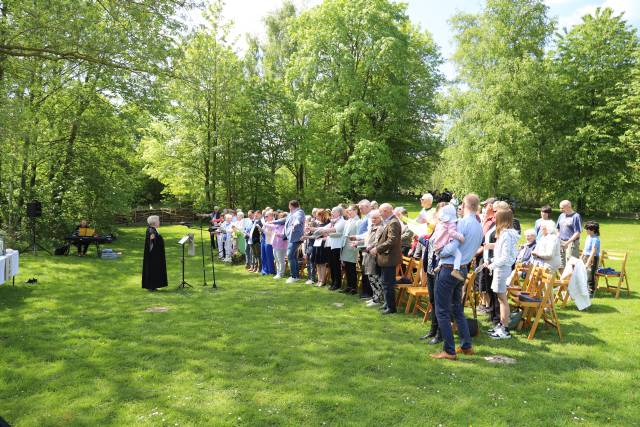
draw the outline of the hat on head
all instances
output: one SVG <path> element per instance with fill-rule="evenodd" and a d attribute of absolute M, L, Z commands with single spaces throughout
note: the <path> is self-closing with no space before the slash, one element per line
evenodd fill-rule
<path fill-rule="evenodd" d="M 439 217 L 442 222 L 453 222 L 457 221 L 457 215 L 456 208 L 452 205 L 451 204 L 447 204 L 447 205 L 442 207 L 442 208 L 439 212 Z"/>

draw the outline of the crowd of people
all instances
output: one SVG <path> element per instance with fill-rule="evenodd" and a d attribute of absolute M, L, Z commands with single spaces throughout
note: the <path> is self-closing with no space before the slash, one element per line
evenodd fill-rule
<path fill-rule="evenodd" d="M 525 242 L 518 246 L 522 230 L 512 204 L 491 197 L 481 202 L 476 194 L 467 194 L 460 203 L 453 195 L 446 193 L 435 198 L 428 192 L 420 198 L 422 209 L 416 219 L 408 218 L 406 209 L 365 199 L 356 204 L 341 204 L 330 209 L 315 208 L 306 216 L 297 200 L 289 201 L 288 212 L 271 209 L 242 211 L 215 208 L 212 214 L 212 242 L 217 241 L 219 257 L 226 262 L 243 258 L 247 271 L 284 280 L 288 264 L 289 276 L 285 283 L 300 282 L 300 264 L 307 269 L 307 285 L 327 288 L 331 291 L 360 295 L 367 307 L 379 307 L 383 315 L 396 313 L 395 298 L 396 270 L 404 255 L 421 260 L 421 278 L 427 286 L 432 307 L 430 331 L 422 338 L 433 344 L 443 343 L 443 351 L 433 354 L 436 359 L 456 359 L 459 353 L 470 355 L 474 353 L 462 302 L 463 283 L 471 265 L 482 266 L 478 271 L 476 286 L 480 294 L 479 311 L 487 314 L 494 325 L 488 332 L 493 339 L 507 339 L 511 337 L 509 329 L 510 313 L 507 288 L 516 263 L 542 265 L 554 272 L 559 271 L 572 256 L 579 257 L 580 238 L 583 227 L 581 217 L 567 200 L 560 202 L 561 213 L 556 222 L 551 219 L 551 206 L 542 207 L 534 228 L 524 231 Z M 600 250 L 599 225 L 591 221 L 584 226 L 588 235 L 582 258 L 590 274 L 589 288 L 594 291 L 593 276 L 597 268 Z M 451 320 L 456 320 L 461 345 L 455 348 Z M 358 284 L 358 264 L 361 272 Z"/>

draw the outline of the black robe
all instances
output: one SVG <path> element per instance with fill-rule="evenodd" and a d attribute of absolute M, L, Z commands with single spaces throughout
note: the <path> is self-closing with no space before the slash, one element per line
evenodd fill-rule
<path fill-rule="evenodd" d="M 167 276 L 165 251 L 163 238 L 154 227 L 147 227 L 146 234 L 144 252 L 142 276 L 142 288 L 149 289 L 154 289 L 168 286 Z M 153 240 L 149 237 L 152 235 L 156 236 Z"/>

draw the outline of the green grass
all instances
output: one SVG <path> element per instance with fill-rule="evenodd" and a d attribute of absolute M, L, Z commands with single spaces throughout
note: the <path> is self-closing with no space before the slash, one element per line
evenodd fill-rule
<path fill-rule="evenodd" d="M 188 258 L 187 278 L 195 288 L 178 292 L 179 269 L 177 240 L 186 229 L 178 226 L 161 228 L 167 242 L 170 288 L 151 294 L 139 288 L 143 228 L 123 228 L 114 248 L 124 251 L 124 258 L 114 261 L 72 257 L 24 256 L 17 286 L 0 286 L 0 415 L 16 426 L 177 425 L 328 425 L 494 426 L 521 425 L 637 425 L 640 415 L 638 390 L 640 319 L 637 291 L 616 300 L 602 293 L 586 312 L 578 312 L 572 304 L 559 312 L 565 339 L 561 344 L 553 331 L 543 326 L 532 343 L 520 332 L 510 341 L 495 342 L 483 336 L 473 341 L 479 356 L 465 357 L 459 362 L 435 361 L 427 356 L 436 349 L 416 340 L 427 329 L 418 318 L 408 315 L 380 316 L 376 310 L 365 308 L 356 298 L 298 284 L 291 285 L 246 273 L 242 267 L 217 266 L 219 291 L 201 287 L 200 258 Z M 603 248 L 630 250 L 629 268 L 632 290 L 640 287 L 639 232 L 637 221 L 609 221 L 602 225 Z M 482 358 L 496 353 L 518 359 L 515 365 L 491 365 Z M 151 306 L 168 307 L 166 314 L 145 312 Z M 40 280 L 37 286 L 21 284 L 32 275 Z M 523 224 L 530 225 L 534 217 L 524 217 Z"/>

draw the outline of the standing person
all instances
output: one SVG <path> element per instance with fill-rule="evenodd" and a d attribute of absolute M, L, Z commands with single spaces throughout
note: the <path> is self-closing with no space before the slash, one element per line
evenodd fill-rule
<path fill-rule="evenodd" d="M 456 209 L 452 204 L 447 204 L 440 209 L 438 215 L 438 222 L 434 231 L 430 239 L 434 241 L 434 246 L 438 256 L 443 247 L 453 239 L 460 241 L 460 243 L 464 243 L 464 236 L 457 232 L 457 216 Z M 461 254 L 459 250 L 456 250 L 454 254 L 453 267 L 451 273 L 453 277 L 459 280 L 464 280 L 464 276 L 460 273 L 460 264 Z M 435 271 L 439 272 L 439 266 Z"/>
<path fill-rule="evenodd" d="M 307 216 L 305 220 L 305 229 L 304 231 L 306 240 L 303 245 L 307 265 L 308 279 L 305 284 L 314 286 L 317 281 L 317 275 L 315 255 L 314 247 L 315 239 L 310 236 L 309 235 L 311 228 L 316 228 L 318 225 L 316 217 L 320 208 L 313 208 L 312 211 L 311 216 Z"/>
<path fill-rule="evenodd" d="M 494 251 L 494 258 L 492 262 L 484 265 L 493 272 L 492 291 L 496 294 L 498 303 L 500 308 L 500 322 L 494 329 L 490 331 L 490 337 L 496 339 L 505 339 L 512 338 L 508 329 L 510 317 L 510 311 L 507 290 L 508 280 L 512 271 L 512 267 L 515 262 L 517 254 L 516 246 L 520 236 L 518 232 L 513 228 L 513 214 L 511 210 L 499 210 L 496 214 L 496 234 L 497 238 Z"/>
<path fill-rule="evenodd" d="M 483 243 L 479 252 L 482 256 L 483 263 L 491 263 L 493 256 L 493 250 L 496 239 L 495 234 L 495 214 L 494 205 L 497 199 L 493 198 L 489 198 L 483 202 L 484 208 L 484 212 L 482 224 L 483 239 Z M 480 293 L 480 312 L 488 313 L 491 321 L 497 321 L 496 311 L 492 303 L 492 299 L 493 293 L 491 289 L 492 277 L 492 272 L 488 269 L 482 269 L 477 279 L 478 285 L 478 289 Z"/>
<path fill-rule="evenodd" d="M 539 218 L 535 221 L 534 228 L 536 235 L 536 240 L 539 240 L 541 236 L 540 226 L 541 222 L 545 220 L 549 220 L 552 212 L 552 210 L 551 206 L 547 204 L 547 205 L 542 206 L 540 209 L 540 218 Z"/>
<path fill-rule="evenodd" d="M 400 221 L 402 229 L 401 233 L 402 251 L 403 256 L 407 256 L 412 246 L 414 234 L 406 223 L 403 222 L 403 218 L 408 218 L 408 213 L 405 207 L 398 207 L 394 209 L 394 214 Z"/>
<path fill-rule="evenodd" d="M 580 241 L 579 241 L 582 228 L 581 218 L 579 214 L 573 210 L 571 202 L 567 200 L 563 200 L 560 204 L 560 208 L 562 212 L 559 217 L 557 223 L 557 228 L 559 231 L 559 235 L 561 250 L 561 260 L 562 262 L 561 269 L 563 269 L 568 261 L 572 256 L 577 258 L 580 256 L 579 251 Z"/>
<path fill-rule="evenodd" d="M 588 273 L 588 284 L 591 298 L 595 295 L 595 274 L 597 271 L 599 265 L 600 251 L 600 235 L 599 224 L 593 220 L 586 223 L 585 228 L 588 236 L 585 243 L 582 258 Z"/>
<path fill-rule="evenodd" d="M 273 279 L 279 279 L 283 277 L 285 273 L 287 245 L 287 241 L 284 238 L 284 224 L 266 223 L 265 228 L 272 230 L 273 236 L 272 245 L 276 268 L 276 273 Z M 278 219 L 286 218 L 287 214 L 286 212 L 280 212 Z"/>
<path fill-rule="evenodd" d="M 375 246 L 368 252 L 372 255 L 376 256 L 376 261 L 379 268 L 384 291 L 385 302 L 385 306 L 382 314 L 389 314 L 396 313 L 395 299 L 396 269 L 397 265 L 402 261 L 401 244 L 401 223 L 393 213 L 393 206 L 388 203 L 384 203 L 378 208 L 383 219 L 384 223 L 383 229 Z"/>
<path fill-rule="evenodd" d="M 273 228 L 267 226 L 274 223 L 274 214 L 273 210 L 267 210 L 264 215 L 263 222 L 263 234 L 261 237 L 261 244 L 262 266 L 261 275 L 276 275 L 273 247 L 272 243 L 274 237 Z"/>
<path fill-rule="evenodd" d="M 457 231 L 464 236 L 464 244 L 454 239 L 443 248 L 440 254 L 441 258 L 440 270 L 437 277 L 435 289 L 436 313 L 440 330 L 444 343 L 442 352 L 430 355 L 435 359 L 457 360 L 456 353 L 460 352 L 469 355 L 473 354 L 472 342 L 462 304 L 462 291 L 463 283 L 451 275 L 455 250 L 461 250 L 461 271 L 465 277 L 467 273 L 467 266 L 475 255 L 482 241 L 482 228 L 476 217 L 479 201 L 478 196 L 472 193 L 464 197 L 464 217 L 458 222 Z M 461 347 L 456 350 L 451 324 L 452 317 L 456 321 L 461 342 Z"/>
<path fill-rule="evenodd" d="M 305 214 L 297 200 L 291 200 L 289 203 L 289 208 L 290 214 L 285 218 L 273 222 L 277 223 L 282 223 L 286 226 L 284 232 L 287 242 L 287 258 L 289 262 L 290 272 L 290 276 L 285 283 L 293 283 L 299 281 L 299 271 L 297 254 L 298 248 L 301 244 L 304 233 L 305 219 Z"/>
<path fill-rule="evenodd" d="M 353 294 L 357 294 L 357 271 L 356 267 L 359 251 L 355 247 L 351 245 L 350 237 L 354 237 L 357 235 L 360 222 L 359 210 L 357 205 L 353 204 L 348 207 L 346 211 L 348 219 L 347 220 L 343 232 L 343 244 L 340 257 L 345 269 L 346 274 L 347 286 L 345 290 L 340 292 Z"/>
<path fill-rule="evenodd" d="M 233 231 L 232 214 L 225 214 L 224 218 L 224 222 L 220 223 L 219 235 L 219 256 L 223 262 L 231 263 L 232 259 L 232 247 Z"/>
<path fill-rule="evenodd" d="M 253 224 L 250 230 L 249 235 L 249 239 L 251 243 L 252 251 L 252 268 L 248 271 L 256 273 L 260 272 L 261 268 L 261 249 L 260 245 L 262 232 L 262 220 L 261 222 L 262 213 L 259 209 L 254 212 L 254 217 Z"/>
<path fill-rule="evenodd" d="M 358 204 L 362 219 L 359 226 L 357 240 L 365 240 L 367 235 L 371 230 L 372 224 L 369 218 L 369 215 L 372 209 L 369 200 L 363 199 Z M 369 299 L 373 297 L 373 292 L 372 287 L 369 281 L 369 274 L 361 274 L 361 298 L 365 299 Z M 364 261 L 364 254 L 360 251 L 359 257 L 361 265 Z"/>
<path fill-rule="evenodd" d="M 314 237 L 314 241 L 312 250 L 315 266 L 317 270 L 318 280 L 316 286 L 320 287 L 325 286 L 327 270 L 327 263 L 329 262 L 330 254 L 330 249 L 326 245 L 326 238 L 318 230 L 322 229 L 330 224 L 330 211 L 325 209 L 318 209 L 316 216 L 316 225 L 309 228 L 309 232 L 315 232 Z"/>
<path fill-rule="evenodd" d="M 331 224 L 325 227 L 321 230 L 322 234 L 328 238 L 325 244 L 330 248 L 329 257 L 329 265 L 331 273 L 332 286 L 328 290 L 335 291 L 341 288 L 342 282 L 342 271 L 340 258 L 340 254 L 344 243 L 343 234 L 345 225 L 345 221 L 343 216 L 344 212 L 342 206 L 336 206 L 331 211 Z"/>
<path fill-rule="evenodd" d="M 433 205 L 433 195 L 429 193 L 424 193 L 420 199 L 420 201 L 422 208 L 417 218 L 416 217 L 416 222 L 421 223 L 425 223 L 434 224 L 434 216 L 435 210 L 432 205 Z"/>
<path fill-rule="evenodd" d="M 364 234 L 365 240 L 358 239 L 352 242 L 353 246 L 364 245 L 362 261 L 362 274 L 368 276 L 368 282 L 372 289 L 372 295 L 371 299 L 367 301 L 367 306 L 371 307 L 380 305 L 384 299 L 382 286 L 379 275 L 378 268 L 375 256 L 368 253 L 375 245 L 383 228 L 382 219 L 378 210 L 371 210 L 369 213 L 369 220 L 371 224 L 369 232 Z"/>
<path fill-rule="evenodd" d="M 146 289 L 149 291 L 155 291 L 159 288 L 168 286 L 164 241 L 158 230 L 161 221 L 157 215 L 152 215 L 147 218 L 148 227 L 146 231 L 142 275 L 142 288 Z"/>
<path fill-rule="evenodd" d="M 248 271 L 253 267 L 253 254 L 252 241 L 250 237 L 250 232 L 253 225 L 254 212 L 250 209 L 247 213 L 247 218 L 245 218 L 243 227 L 245 242 L 246 242 L 245 251 L 245 267 Z"/>

